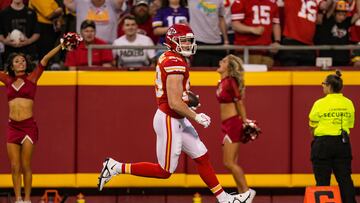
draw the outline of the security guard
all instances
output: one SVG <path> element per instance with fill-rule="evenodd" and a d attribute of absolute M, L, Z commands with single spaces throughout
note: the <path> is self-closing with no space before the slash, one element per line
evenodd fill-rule
<path fill-rule="evenodd" d="M 331 174 L 333 172 L 339 185 L 341 194 L 342 202 L 347 203 L 355 203 L 355 190 L 353 182 L 351 178 L 351 167 L 352 155 L 349 137 L 350 130 L 349 129 L 354 127 L 354 116 L 355 110 L 352 101 L 344 96 L 341 92 L 343 86 L 343 82 L 340 71 L 336 70 L 336 74 L 331 74 L 327 76 L 325 81 L 322 83 L 323 91 L 326 96 L 316 101 L 313 106 L 309 115 L 309 123 L 314 139 L 311 145 L 311 159 L 317 186 L 329 186 Z"/>

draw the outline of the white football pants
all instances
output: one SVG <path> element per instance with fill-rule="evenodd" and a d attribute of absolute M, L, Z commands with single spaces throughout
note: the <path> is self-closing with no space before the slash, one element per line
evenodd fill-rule
<path fill-rule="evenodd" d="M 200 157 L 206 153 L 207 149 L 203 143 L 200 139 L 195 129 L 187 118 L 177 119 L 171 117 L 158 109 L 154 117 L 153 122 L 153 126 L 157 136 L 156 146 L 156 150 L 158 162 L 163 169 L 171 173 L 175 171 L 178 164 L 178 160 L 182 150 L 191 158 L 194 159 Z"/>

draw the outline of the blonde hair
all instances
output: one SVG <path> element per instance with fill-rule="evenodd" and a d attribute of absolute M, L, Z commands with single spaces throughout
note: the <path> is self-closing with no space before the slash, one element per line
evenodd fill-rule
<path fill-rule="evenodd" d="M 232 54 L 230 54 L 227 56 L 228 60 L 228 73 L 231 77 L 235 78 L 239 86 L 239 92 L 242 94 L 240 95 L 244 95 L 245 91 L 244 74 L 243 62 L 242 59 Z"/>

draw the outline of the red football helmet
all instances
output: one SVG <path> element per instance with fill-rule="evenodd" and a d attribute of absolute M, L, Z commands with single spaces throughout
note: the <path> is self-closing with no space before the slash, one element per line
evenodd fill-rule
<path fill-rule="evenodd" d="M 185 24 L 173 24 L 168 30 L 166 34 L 165 42 L 164 44 L 170 49 L 186 57 L 190 56 L 194 54 L 195 54 L 197 46 L 195 41 L 195 37 L 194 34 L 189 26 Z"/>

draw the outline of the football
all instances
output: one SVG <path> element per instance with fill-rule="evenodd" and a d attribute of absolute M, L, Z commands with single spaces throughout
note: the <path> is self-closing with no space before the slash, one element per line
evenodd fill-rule
<path fill-rule="evenodd" d="M 200 104 L 199 97 L 200 96 L 191 91 L 187 91 L 188 99 L 188 103 L 187 103 L 189 107 L 195 107 L 195 108 L 199 106 Z"/>

